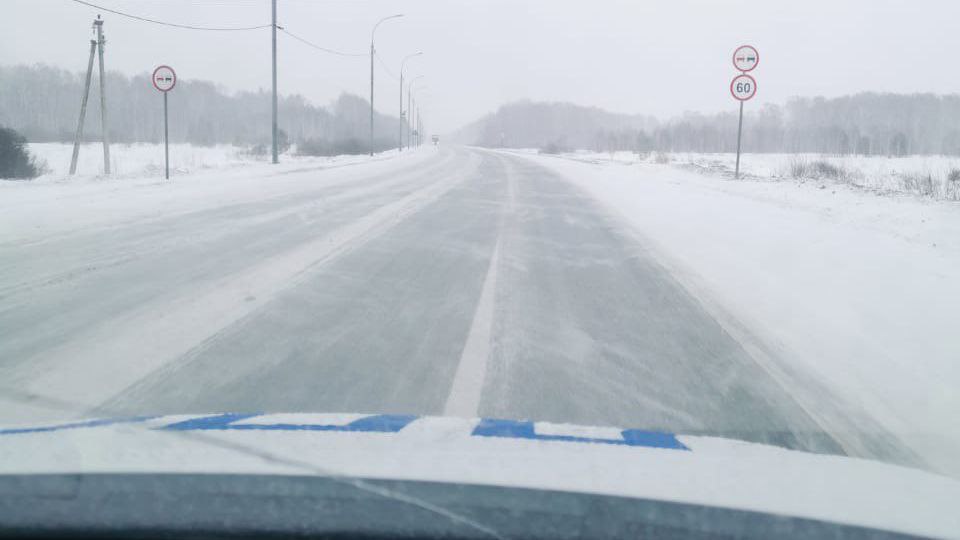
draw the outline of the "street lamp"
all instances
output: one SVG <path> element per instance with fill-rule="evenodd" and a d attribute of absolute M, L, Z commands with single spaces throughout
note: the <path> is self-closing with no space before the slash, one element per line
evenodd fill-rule
<path fill-rule="evenodd" d="M 429 95 L 429 86 L 425 85 L 416 87 L 413 90 L 417 93 L 412 99 L 411 112 L 414 117 L 413 127 L 416 133 L 416 138 L 414 136 L 415 146 L 420 146 L 422 139 L 422 131 L 423 125 L 421 108 L 417 103 L 417 99 L 425 94 Z"/>
<path fill-rule="evenodd" d="M 406 123 L 407 127 L 407 148 L 410 149 L 411 133 L 411 127 L 412 125 L 410 116 L 412 111 L 411 105 L 412 95 L 412 89 L 414 85 L 418 80 L 423 78 L 425 75 L 418 75 L 412 79 L 408 85 L 408 99 Z"/>
<path fill-rule="evenodd" d="M 420 106 L 416 105 L 416 101 L 414 101 L 414 105 L 416 120 L 416 145 L 421 147 L 425 128 L 425 124 L 423 120 L 423 113 Z M 423 91 L 429 89 L 426 87 L 419 87 L 417 96 L 420 97 L 426 92 Z M 426 94 L 429 96 L 429 90 Z"/>
<path fill-rule="evenodd" d="M 401 63 L 400 74 L 400 98 L 399 107 L 400 113 L 398 147 L 398 152 L 402 152 L 403 146 L 403 83 L 405 63 L 410 59 L 419 56 L 423 54 L 422 50 L 404 57 Z"/>
<path fill-rule="evenodd" d="M 375 50 L 374 41 L 375 33 L 380 24 L 388 20 L 403 17 L 403 13 L 385 17 L 376 23 L 371 31 L 370 58 L 370 143 L 369 152 L 371 157 L 374 152 L 374 62 Z"/>

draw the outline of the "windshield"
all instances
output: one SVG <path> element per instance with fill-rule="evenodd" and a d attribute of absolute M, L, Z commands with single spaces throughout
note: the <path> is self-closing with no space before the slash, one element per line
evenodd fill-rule
<path fill-rule="evenodd" d="M 960 522 L 937 507 L 960 492 L 960 337 L 956 325 L 960 289 L 960 76 L 947 69 L 960 45 L 953 2 L 809 2 L 453 1 L 169 0 L 14 0 L 4 3 L 11 25 L 0 37 L 0 445 L 2 475 L 160 473 L 297 474 L 555 490 L 767 512 L 917 534 L 956 535 Z M 644 480 L 653 470 L 673 471 L 654 487 Z"/>

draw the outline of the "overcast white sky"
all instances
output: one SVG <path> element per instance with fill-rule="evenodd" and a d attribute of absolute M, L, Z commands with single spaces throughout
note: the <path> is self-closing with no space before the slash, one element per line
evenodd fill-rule
<path fill-rule="evenodd" d="M 690 110 L 712 112 L 736 107 L 727 89 L 735 73 L 730 61 L 733 48 L 746 42 L 758 47 L 762 61 L 755 72 L 760 93 L 749 108 L 799 95 L 835 96 L 864 91 L 957 93 L 960 89 L 960 3 L 956 0 L 792 0 L 583 0 L 279 0 L 278 22 L 291 31 L 324 46 L 352 52 L 368 51 L 371 26 L 383 16 L 404 12 L 405 18 L 384 22 L 377 34 L 377 49 L 395 73 L 403 55 L 422 49 L 426 54 L 407 63 L 407 75 L 423 75 L 425 116 L 439 132 L 454 129 L 510 101 L 525 98 L 593 105 L 619 112 L 653 114 L 664 118 Z M 158 26 L 106 14 L 107 68 L 131 74 L 149 71 L 161 62 L 175 67 L 180 78 L 209 79 L 229 90 L 270 88 L 270 29 L 241 32 L 199 32 Z M 97 11 L 68 0 L 1 0 L 6 24 L 0 36 L 0 64 L 45 63 L 77 71 L 84 70 L 91 22 Z M 282 94 L 298 93 L 321 105 L 345 91 L 369 95 L 369 59 L 325 55 L 279 34 L 279 81 Z M 152 18 L 193 25 L 269 25 L 270 0 L 90 0 L 98 4 Z M 377 65 L 377 109 L 397 115 L 398 84 Z"/>

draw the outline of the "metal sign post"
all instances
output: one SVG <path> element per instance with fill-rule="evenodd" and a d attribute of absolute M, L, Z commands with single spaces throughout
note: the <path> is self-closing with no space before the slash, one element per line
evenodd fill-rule
<path fill-rule="evenodd" d="M 165 157 L 165 179 L 169 179 L 169 153 L 168 130 L 168 92 L 174 88 L 176 84 L 176 75 L 174 71 L 171 67 L 163 65 L 156 68 L 153 73 L 152 80 L 154 87 L 163 94 L 164 112 L 164 135 Z"/>
<path fill-rule="evenodd" d="M 733 57 L 733 64 L 741 73 L 734 78 L 730 86 L 731 95 L 740 102 L 739 111 L 736 164 L 735 169 L 735 179 L 739 179 L 742 133 L 744 102 L 753 98 L 756 94 L 757 86 L 755 79 L 746 73 L 755 69 L 759 63 L 759 53 L 753 46 L 746 45 L 736 48 Z"/>

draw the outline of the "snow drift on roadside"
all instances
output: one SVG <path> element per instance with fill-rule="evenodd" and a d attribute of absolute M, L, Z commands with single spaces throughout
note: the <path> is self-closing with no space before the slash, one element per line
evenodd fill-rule
<path fill-rule="evenodd" d="M 782 361 L 813 374 L 839 396 L 862 408 L 936 468 L 960 477 L 960 423 L 956 422 L 960 404 L 960 331 L 957 324 L 960 307 L 960 204 L 899 195 L 882 196 L 837 185 L 821 190 L 818 185 L 783 182 L 736 182 L 650 163 L 587 162 L 546 156 L 529 156 L 537 162 L 559 172 L 626 219 L 645 241 L 696 295 L 713 300 L 764 341 Z"/>

